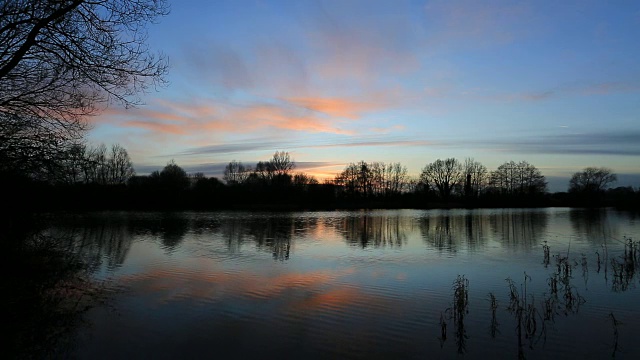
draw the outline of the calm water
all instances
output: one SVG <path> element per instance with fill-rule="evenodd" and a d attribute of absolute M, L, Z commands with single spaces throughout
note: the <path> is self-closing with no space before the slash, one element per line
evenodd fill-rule
<path fill-rule="evenodd" d="M 640 292 L 636 270 L 640 256 L 634 252 L 640 239 L 640 217 L 612 210 L 546 209 L 499 209 L 495 210 L 371 211 L 268 213 L 109 213 L 58 220 L 50 234 L 72 234 L 75 248 L 94 264 L 93 276 L 109 289 L 109 301 L 88 311 L 70 356 L 82 358 L 393 358 L 609 358 L 640 359 Z M 510 296 L 509 278 L 513 280 L 514 297 Z M 460 280 L 456 297 L 455 280 Z"/>

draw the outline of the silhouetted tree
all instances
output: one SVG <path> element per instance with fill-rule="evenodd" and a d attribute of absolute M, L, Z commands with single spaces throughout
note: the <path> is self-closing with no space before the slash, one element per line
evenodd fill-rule
<path fill-rule="evenodd" d="M 360 161 L 358 164 L 351 163 L 345 167 L 345 168 L 340 174 L 335 177 L 334 182 L 337 185 L 341 186 L 347 196 L 366 197 L 371 196 L 373 193 L 374 174 L 370 165 L 364 161 Z"/>
<path fill-rule="evenodd" d="M 365 197 L 398 195 L 408 188 L 408 184 L 409 180 L 406 167 L 398 163 L 386 164 L 382 162 L 376 162 L 368 163 L 363 160 L 358 163 L 351 163 L 347 165 L 343 171 L 334 178 L 333 183 L 341 188 L 344 194 L 351 197 Z"/>
<path fill-rule="evenodd" d="M 306 173 L 296 173 L 293 177 L 293 184 L 296 186 L 303 187 L 307 185 L 315 185 L 319 184 L 318 180 L 313 176 L 305 174 Z"/>
<path fill-rule="evenodd" d="M 483 165 L 477 161 L 472 158 L 467 158 L 462 166 L 463 168 L 464 194 L 468 198 L 473 198 L 478 196 L 482 190 L 486 183 L 487 179 L 487 168 Z"/>
<path fill-rule="evenodd" d="M 74 146 L 70 147 L 68 155 L 64 158 L 63 165 L 65 171 L 63 172 L 61 182 L 69 184 L 73 184 L 85 182 L 84 173 L 86 158 L 86 146 L 83 144 L 75 144 Z"/>
<path fill-rule="evenodd" d="M 278 175 L 289 174 L 295 167 L 295 163 L 292 161 L 288 152 L 280 151 L 276 151 L 271 159 L 268 164 L 271 172 Z"/>
<path fill-rule="evenodd" d="M 270 163 L 268 162 L 259 161 L 256 165 L 255 168 L 250 177 L 252 181 L 250 182 L 258 182 L 263 184 L 270 183 L 271 179 L 273 175 L 273 169 Z"/>
<path fill-rule="evenodd" d="M 108 162 L 106 145 L 101 144 L 97 146 L 89 148 L 86 154 L 86 166 L 87 172 L 86 183 L 94 183 L 106 185 L 108 181 Z"/>
<path fill-rule="evenodd" d="M 184 190 L 188 188 L 190 184 L 190 180 L 186 172 L 181 167 L 176 164 L 174 160 L 171 160 L 163 169 L 158 175 L 161 186 L 169 190 L 178 191 Z M 156 176 L 153 173 L 152 176 Z"/>
<path fill-rule="evenodd" d="M 491 187 L 500 194 L 511 195 L 532 195 L 543 194 L 547 188 L 547 183 L 545 178 L 537 168 L 525 161 L 517 163 L 510 161 L 499 166 L 496 170 L 491 173 L 490 180 Z"/>
<path fill-rule="evenodd" d="M 225 166 L 224 172 L 223 179 L 228 185 L 233 185 L 240 184 L 244 183 L 250 174 L 251 170 L 242 164 L 244 163 L 234 160 Z"/>
<path fill-rule="evenodd" d="M 409 179 L 408 174 L 407 168 L 398 162 L 399 163 L 394 163 L 388 164 L 384 166 L 384 189 L 385 195 L 396 195 L 401 193 L 407 189 Z"/>
<path fill-rule="evenodd" d="M 107 161 L 108 165 L 108 183 L 113 184 L 126 184 L 131 177 L 135 175 L 135 170 L 133 169 L 133 165 L 125 148 L 118 144 L 114 144 L 111 148 L 110 156 Z"/>
<path fill-rule="evenodd" d="M 454 187 L 459 184 L 462 178 L 462 166 L 456 158 L 449 158 L 444 160 L 439 159 L 432 163 L 426 165 L 423 169 L 421 175 L 421 181 L 430 184 L 437 189 L 440 195 L 443 200 L 448 200 Z"/>
<path fill-rule="evenodd" d="M 599 168 L 595 167 L 587 167 L 581 171 L 573 174 L 569 182 L 569 192 L 582 193 L 600 193 L 607 189 L 611 184 L 617 181 L 617 176 L 610 169 L 602 167 Z"/>
<path fill-rule="evenodd" d="M 69 149 L 80 142 L 86 128 L 85 116 L 94 114 L 104 105 L 114 101 L 127 107 L 139 103 L 138 95 L 152 85 L 160 83 L 168 65 L 163 58 L 150 53 L 146 44 L 146 24 L 167 13 L 165 0 L 17 0 L 0 2 L 0 159 L 6 167 L 15 168 L 30 175 L 54 171 L 54 167 L 69 153 Z"/>

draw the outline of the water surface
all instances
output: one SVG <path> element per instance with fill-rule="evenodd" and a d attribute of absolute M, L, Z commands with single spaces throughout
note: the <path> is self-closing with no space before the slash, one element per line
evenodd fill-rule
<path fill-rule="evenodd" d="M 640 257 L 632 255 L 640 236 L 640 217 L 612 210 L 550 209 L 496 209 L 492 210 L 402 210 L 271 213 L 227 212 L 203 213 L 104 213 L 58 219 L 50 234 L 72 234 L 75 249 L 94 264 L 93 280 L 108 286 L 109 300 L 85 313 L 86 326 L 79 329 L 72 356 L 82 358 L 266 358 L 459 358 L 639 358 L 640 296 L 635 267 Z M 464 297 L 455 297 L 454 280 L 462 281 Z M 511 280 L 519 300 L 513 303 L 507 279 Z"/>

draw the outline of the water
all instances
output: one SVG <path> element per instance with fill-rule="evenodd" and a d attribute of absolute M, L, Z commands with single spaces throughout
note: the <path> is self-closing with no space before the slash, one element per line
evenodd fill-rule
<path fill-rule="evenodd" d="M 640 216 L 610 210 L 552 209 L 495 209 L 489 210 L 415 210 L 270 213 L 227 212 L 205 213 L 105 213 L 57 219 L 47 233 L 56 237 L 65 234 L 77 252 L 93 265 L 92 280 L 106 287 L 109 299 L 87 311 L 68 356 L 82 358 L 377 358 L 634 358 L 640 357 L 640 322 L 638 278 L 635 267 L 640 256 L 630 257 L 640 239 Z M 512 279 L 519 301 L 512 303 L 507 279 Z M 460 277 L 464 286 L 456 299 L 454 281 Z M 497 300 L 493 309 L 490 294 Z"/>

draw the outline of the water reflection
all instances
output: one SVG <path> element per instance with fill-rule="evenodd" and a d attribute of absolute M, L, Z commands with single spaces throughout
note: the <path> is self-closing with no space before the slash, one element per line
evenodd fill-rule
<path fill-rule="evenodd" d="M 85 217 L 80 217 L 68 222 L 65 222 L 45 233 L 51 236 L 69 252 L 76 254 L 81 257 L 83 262 L 92 268 L 98 268 L 104 261 L 109 269 L 113 269 L 122 265 L 125 261 L 132 244 L 134 238 L 131 225 L 127 219 L 116 215 L 105 218 Z"/>
<path fill-rule="evenodd" d="M 291 238 L 295 228 L 293 218 L 289 215 L 282 215 L 284 216 L 263 217 L 252 219 L 247 219 L 245 226 L 246 226 L 248 235 L 252 237 L 258 248 L 267 250 L 272 253 L 273 259 L 282 261 L 289 259 L 291 248 Z"/>
<path fill-rule="evenodd" d="M 54 231 L 42 229 L 36 221 L 15 232 L 10 228 L 2 227 L 6 232 L 3 265 L 11 270 L 11 276 L 7 276 L 3 284 L 3 321 L 8 331 L 2 335 L 6 344 L 5 353 L 10 358 L 67 358 L 75 349 L 78 331 L 87 325 L 83 321 L 84 314 L 92 307 L 105 304 L 107 299 L 104 284 L 95 282 L 92 275 L 98 267 L 103 254 L 107 254 L 111 266 L 126 257 L 126 250 L 120 248 L 122 233 L 100 226 L 80 231 L 74 228 Z M 19 245 L 15 247 L 5 246 L 14 242 Z"/>
<path fill-rule="evenodd" d="M 244 232 L 246 220 L 241 218 L 237 218 L 233 218 L 227 219 L 220 224 L 219 230 L 222 238 L 226 244 L 227 250 L 232 253 L 239 253 L 242 247 L 245 242 L 245 234 Z"/>
<path fill-rule="evenodd" d="M 407 232 L 411 231 L 412 225 L 411 219 L 406 217 L 397 216 L 390 216 L 382 214 L 373 216 L 369 214 L 364 214 L 360 216 L 352 216 L 346 217 L 338 224 L 338 228 L 344 236 L 348 244 L 364 248 L 371 246 L 375 248 L 386 247 L 400 247 L 407 242 Z"/>
<path fill-rule="evenodd" d="M 501 239 L 502 244 L 512 248 L 529 249 L 540 244 L 543 236 L 546 232 L 547 228 L 549 214 L 545 211 L 529 210 L 505 210 L 490 216 L 490 222 L 491 228 L 497 238 Z"/>
<path fill-rule="evenodd" d="M 495 212 L 487 212 L 471 211 L 464 213 L 451 212 L 441 213 L 423 217 L 418 220 L 423 240 L 432 247 L 438 250 L 455 252 L 461 247 L 471 250 L 478 250 L 484 248 L 490 239 L 494 238 L 500 241 L 504 246 L 514 248 L 529 249 L 541 243 L 541 238 L 546 232 L 548 217 L 547 212 L 508 210 L 502 210 Z"/>
<path fill-rule="evenodd" d="M 572 209 L 569 213 L 569 218 L 575 233 L 585 237 L 590 240 L 598 243 L 602 243 L 603 239 L 610 238 L 611 232 L 607 225 L 607 213 L 605 209 Z"/>
<path fill-rule="evenodd" d="M 117 307 L 124 315 L 116 319 L 110 314 L 91 318 L 97 326 L 81 357 L 126 355 L 126 340 L 134 330 L 141 345 L 157 344 L 158 336 L 168 339 L 189 336 L 192 351 L 211 355 L 211 343 L 228 351 L 241 335 L 255 340 L 257 350 L 232 349 L 241 355 L 259 357 L 263 350 L 293 349 L 301 357 L 342 358 L 386 354 L 390 357 L 421 358 L 429 357 L 448 358 L 461 354 L 478 359 L 508 350 L 519 356 L 557 354 L 559 358 L 572 354 L 557 339 L 568 338 L 591 352 L 593 341 L 612 334 L 609 326 L 605 335 L 583 325 L 583 321 L 596 324 L 610 313 L 624 323 L 614 338 L 634 356 L 640 351 L 628 338 L 637 330 L 634 308 L 639 296 L 635 287 L 640 259 L 638 241 L 611 242 L 607 254 L 595 255 L 601 244 L 574 241 L 570 249 L 562 239 L 571 239 L 579 229 L 572 225 L 585 223 L 569 210 L 377 211 L 309 213 L 207 213 L 101 214 L 82 217 L 69 226 L 58 220 L 50 233 L 67 234 L 60 242 L 97 268 L 108 269 L 98 275 L 113 277 L 123 291 L 117 295 Z M 178 356 L 180 344 L 175 341 L 173 352 L 169 340 L 149 355 Z M 640 229 L 627 225 L 623 233 L 640 234 Z M 608 222 L 617 226 L 623 221 L 610 213 Z M 608 269 L 611 280 L 605 284 L 602 280 Z M 439 249 L 451 256 L 444 256 L 430 249 Z M 504 284 L 508 275 L 517 280 Z M 589 302 L 583 308 L 583 295 Z"/>

